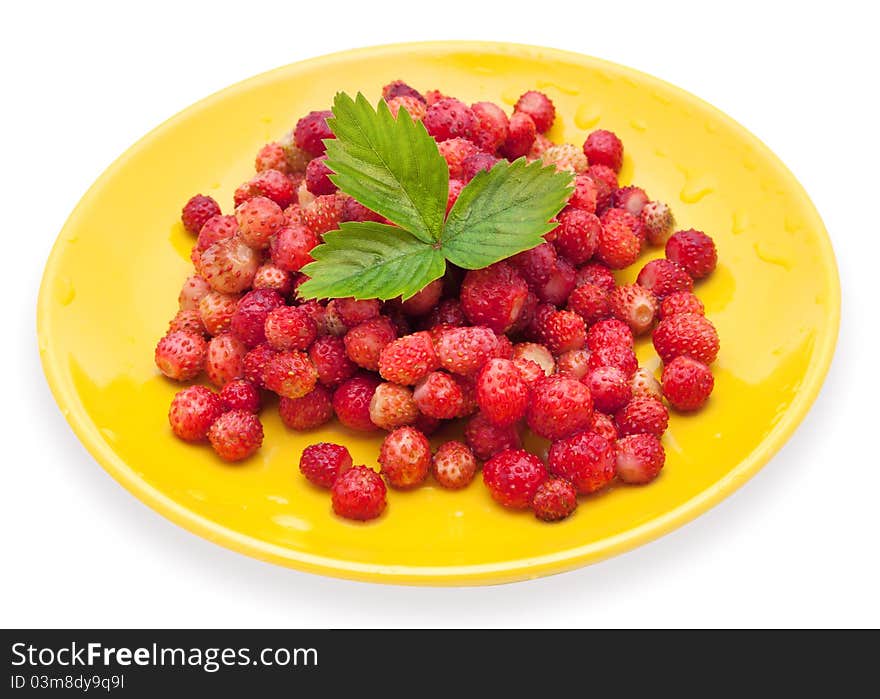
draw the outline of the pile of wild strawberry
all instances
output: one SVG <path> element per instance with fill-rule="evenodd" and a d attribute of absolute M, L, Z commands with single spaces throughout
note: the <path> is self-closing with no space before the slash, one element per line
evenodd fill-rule
<path fill-rule="evenodd" d="M 545 136 L 556 113 L 548 96 L 531 90 L 522 95 L 510 117 L 493 103 L 466 104 L 433 91 L 423 95 L 398 80 L 384 87 L 383 96 L 395 116 L 402 107 L 435 138 L 450 170 L 449 207 L 472 176 L 503 158 L 538 159 L 575 173 L 575 190 L 545 243 L 483 269 L 467 272 L 453 267 L 406 302 L 344 299 L 302 301 L 296 294 L 312 249 L 341 222 L 383 219 L 337 189 L 328 177 L 323 139 L 333 138 L 324 111 L 307 114 L 285 140 L 264 146 L 256 156 L 256 175 L 235 191 L 235 214 L 225 216 L 211 197 L 196 195 L 183 208 L 182 223 L 197 239 L 192 252 L 196 273 L 187 279 L 179 296 L 179 311 L 155 351 L 155 363 L 168 378 L 189 382 L 204 373 L 219 392 L 194 384 L 174 397 L 168 417 L 175 435 L 192 443 L 208 440 L 219 456 L 231 462 L 247 458 L 260 447 L 264 435 L 258 415 L 266 391 L 279 395 L 280 418 L 291 430 L 310 431 L 335 417 L 349 429 L 388 431 L 377 458 L 382 472 L 353 464 L 345 446 L 322 443 L 304 449 L 299 468 L 311 482 L 331 489 L 333 509 L 341 516 L 362 520 L 378 517 L 386 505 L 386 486 L 409 490 L 432 476 L 444 489 L 468 486 L 482 461 L 484 483 L 498 503 L 511 508 L 530 508 L 542 520 L 564 519 L 577 507 L 577 495 L 596 492 L 615 480 L 640 485 L 656 478 L 666 460 L 660 439 L 668 424 L 667 404 L 682 412 L 701 408 L 715 384 L 709 367 L 719 351 L 719 338 L 692 286 L 717 264 L 713 239 L 695 229 L 672 233 L 673 217 L 667 204 L 651 200 L 639 186 L 617 186 L 624 148 L 613 132 L 594 130 L 582 145 L 554 144 Z M 637 362 L 633 337 L 650 332 L 664 366 L 660 381 Z M 635 263 L 646 246 L 665 244 L 666 257 L 644 264 L 634 285 L 618 285 L 612 273 Z M 428 438 L 445 420 L 466 419 L 465 441 L 446 441 L 432 454 Z M 546 460 L 521 448 L 524 427 L 551 442 Z"/>

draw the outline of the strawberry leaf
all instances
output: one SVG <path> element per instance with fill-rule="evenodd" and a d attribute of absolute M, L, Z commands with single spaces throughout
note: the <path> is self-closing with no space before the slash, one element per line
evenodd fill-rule
<path fill-rule="evenodd" d="M 359 299 L 376 298 L 386 300 L 398 297 L 408 298 L 445 273 L 445 260 L 442 253 L 435 246 L 424 243 L 401 228 L 373 222 L 348 222 L 340 224 L 340 230 L 324 234 L 324 243 L 311 250 L 314 261 L 303 267 L 301 271 L 310 278 L 297 289 L 302 298 L 329 298 L 352 297 Z"/>
<path fill-rule="evenodd" d="M 426 243 L 438 242 L 442 234 L 448 188 L 448 168 L 434 141 L 420 122 L 413 122 L 407 110 L 400 110 L 396 120 L 383 99 L 375 110 L 360 92 L 354 100 L 345 93 L 338 93 L 334 101 L 333 116 L 326 121 L 336 137 L 325 141 L 327 148 L 327 166 L 335 173 L 329 177 L 337 187 L 367 207 L 408 231 L 416 238 Z"/>
<path fill-rule="evenodd" d="M 479 269 L 517 253 L 531 248 L 543 242 L 543 236 L 557 225 L 549 222 L 564 206 L 571 193 L 572 177 L 569 172 L 559 172 L 553 167 L 544 167 L 539 160 L 529 164 L 523 157 L 511 163 L 500 161 L 491 170 L 478 173 L 463 189 L 448 216 L 442 239 L 442 252 L 449 261 L 466 269 Z"/>

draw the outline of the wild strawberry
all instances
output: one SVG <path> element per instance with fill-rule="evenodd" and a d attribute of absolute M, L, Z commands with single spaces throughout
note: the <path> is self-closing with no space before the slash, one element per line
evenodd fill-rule
<path fill-rule="evenodd" d="M 317 381 L 317 371 L 305 353 L 297 350 L 291 350 L 277 353 L 269 362 L 265 369 L 264 380 L 266 387 L 280 396 L 291 398 L 299 398 L 309 393 L 314 387 Z"/>
<path fill-rule="evenodd" d="M 668 259 L 681 265 L 693 279 L 701 279 L 709 275 L 715 268 L 717 261 L 717 253 L 715 244 L 711 237 L 698 230 L 691 229 L 675 232 L 666 243 L 665 254 Z"/>
<path fill-rule="evenodd" d="M 302 209 L 303 221 L 314 234 L 319 236 L 338 228 L 342 218 L 343 199 L 334 194 L 316 196 L 314 200 Z"/>
<path fill-rule="evenodd" d="M 599 412 L 594 412 L 594 420 L 591 431 L 603 437 L 612 444 L 617 440 L 618 436 L 617 429 L 612 419 L 606 414 Z"/>
<path fill-rule="evenodd" d="M 581 380 L 589 372 L 589 362 L 590 351 L 585 349 L 575 349 L 560 354 L 557 360 L 557 373 Z"/>
<path fill-rule="evenodd" d="M 661 379 L 663 394 L 669 402 L 672 407 L 680 411 L 695 411 L 702 407 L 708 399 L 714 387 L 714 378 L 710 370 L 705 364 L 686 356 L 679 356 L 664 366 Z"/>
<path fill-rule="evenodd" d="M 416 422 L 419 416 L 419 409 L 413 396 L 413 391 L 406 387 L 395 383 L 385 382 L 378 385 L 373 393 L 369 406 L 369 417 L 373 424 L 385 430 L 390 431 L 406 425 L 411 425 Z"/>
<path fill-rule="evenodd" d="M 373 431 L 377 428 L 370 418 L 370 405 L 375 391 L 381 382 L 376 376 L 371 374 L 361 373 L 344 380 L 335 391 L 332 400 L 333 408 L 340 422 L 346 427 L 361 431 Z"/>
<path fill-rule="evenodd" d="M 507 137 L 499 150 L 504 157 L 512 161 L 529 153 L 530 149 L 536 138 L 537 130 L 534 122 L 531 117 L 524 113 L 518 111 L 509 119 Z"/>
<path fill-rule="evenodd" d="M 493 498 L 500 504 L 506 507 L 516 509 L 525 509 L 529 507 L 538 488 L 548 477 L 547 471 L 543 463 L 537 456 L 520 449 L 511 449 L 496 454 L 485 463 L 483 469 L 483 480 Z"/>
<path fill-rule="evenodd" d="M 166 377 L 180 381 L 185 381 L 195 378 L 203 369 L 207 352 L 207 344 L 204 338 L 199 334 L 181 331 L 176 331 L 164 336 L 158 343 L 155 350 L 155 364 Z"/>
<path fill-rule="evenodd" d="M 413 427 L 406 426 L 397 429 L 387 435 L 381 446 L 378 460 L 381 467 L 381 471 L 391 486 L 401 489 L 407 489 L 418 485 L 426 479 L 431 467 L 431 450 L 427 438 L 420 432 Z"/>
<path fill-rule="evenodd" d="M 266 170 L 256 174 L 249 182 L 247 186 L 251 197 L 266 197 L 270 199 L 283 209 L 290 205 L 295 200 L 295 191 L 291 180 L 283 173 L 276 170 Z"/>
<path fill-rule="evenodd" d="M 253 282 L 253 289 L 271 289 L 276 291 L 283 296 L 287 296 L 291 292 L 292 286 L 292 277 L 290 273 L 271 263 L 267 263 L 260 266 L 255 275 Z"/>
<path fill-rule="evenodd" d="M 693 280 L 682 267 L 666 259 L 659 258 L 648 262 L 642 269 L 637 278 L 637 284 L 651 291 L 660 300 L 671 294 L 682 291 L 687 292 L 693 288 Z"/>
<path fill-rule="evenodd" d="M 639 239 L 630 227 L 620 220 L 610 220 L 602 224 L 596 254 L 597 259 L 612 269 L 622 269 L 635 262 L 639 255 L 641 248 Z"/>
<path fill-rule="evenodd" d="M 602 366 L 591 369 L 583 381 L 589 386 L 595 408 L 605 413 L 612 413 L 624 406 L 632 398 L 632 390 L 629 378 L 618 368 L 614 366 Z"/>
<path fill-rule="evenodd" d="M 261 344 L 248 352 L 245 356 L 243 362 L 244 378 L 259 387 L 266 388 L 265 382 L 266 370 L 276 353 L 266 344 Z"/>
<path fill-rule="evenodd" d="M 279 351 L 293 349 L 306 350 L 317 337 L 317 325 L 308 312 L 296 307 L 282 306 L 272 310 L 266 317 L 264 328 L 266 340 L 272 349 Z"/>
<path fill-rule="evenodd" d="M 185 280 L 178 297 L 179 310 L 198 310 L 200 301 L 211 289 L 210 285 L 199 275 L 192 275 Z"/>
<path fill-rule="evenodd" d="M 507 426 L 518 422 L 525 414 L 529 398 L 529 390 L 519 371 L 511 360 L 495 358 L 488 361 L 480 371 L 477 380 L 477 400 L 482 414 L 493 423 L 500 426 Z"/>
<path fill-rule="evenodd" d="M 205 363 L 206 374 L 212 383 L 221 388 L 233 380 L 241 378 L 244 374 L 244 358 L 247 353 L 248 349 L 244 343 L 231 333 L 221 333 L 210 340 L 207 349 Z"/>
<path fill-rule="evenodd" d="M 446 209 L 446 214 L 448 215 L 457 200 L 458 197 L 465 185 L 463 181 L 455 179 L 450 179 L 448 186 L 448 193 Z"/>
<path fill-rule="evenodd" d="M 621 436 L 644 433 L 660 437 L 665 431 L 668 425 L 668 411 L 661 401 L 657 398 L 645 396 L 636 396 L 615 414 L 615 421 L 618 432 Z"/>
<path fill-rule="evenodd" d="M 289 168 L 286 153 L 282 145 L 276 142 L 272 142 L 263 146 L 258 153 L 255 159 L 255 170 L 258 172 L 271 169 L 277 170 L 289 174 Z"/>
<path fill-rule="evenodd" d="M 524 113 L 531 117 L 535 125 L 538 132 L 543 133 L 550 129 L 555 118 L 555 108 L 552 102 L 547 95 L 541 92 L 532 90 L 526 92 L 519 98 L 514 107 L 515 113 Z"/>
<path fill-rule="evenodd" d="M 569 143 L 550 145 L 541 155 L 541 159 L 545 165 L 553 165 L 559 171 L 565 171 L 575 174 L 584 172 L 588 166 L 587 160 L 579 148 Z"/>
<path fill-rule="evenodd" d="M 559 521 L 571 515 L 577 507 L 576 491 L 572 484 L 562 478 L 549 478 L 540 485 L 536 491 L 532 501 L 532 509 L 536 517 L 540 520 L 547 522 Z"/>
<path fill-rule="evenodd" d="M 435 89 L 427 91 L 424 95 L 427 106 L 431 106 L 434 104 L 447 97 L 438 90 Z"/>
<path fill-rule="evenodd" d="M 342 298 L 333 300 L 329 303 L 337 310 L 342 321 L 348 328 L 352 328 L 364 322 L 378 317 L 381 309 L 381 302 L 377 299 L 371 299 L 357 300 L 353 298 Z"/>
<path fill-rule="evenodd" d="M 352 458 L 347 448 L 341 445 L 329 443 L 318 443 L 307 446 L 303 451 L 300 458 L 299 467 L 300 472 L 314 485 L 325 488 L 330 488 L 338 477 L 350 469 L 353 464 Z"/>
<path fill-rule="evenodd" d="M 281 139 L 280 144 L 284 152 L 287 164 L 287 172 L 291 174 L 296 173 L 303 173 L 308 163 L 313 157 L 311 154 L 296 145 L 294 131 L 292 130 Z M 284 171 L 284 168 L 273 168 L 278 169 Z"/>
<path fill-rule="evenodd" d="M 633 375 L 630 382 L 633 396 L 645 396 L 660 399 L 662 395 L 661 387 L 653 373 L 645 367 L 640 367 Z"/>
<path fill-rule="evenodd" d="M 608 294 L 602 289 L 594 284 L 584 283 L 574 289 L 568 300 L 568 308 L 582 317 L 585 323 L 589 326 L 612 315 Z"/>
<path fill-rule="evenodd" d="M 400 95 L 387 100 L 389 110 L 396 119 L 401 108 L 407 111 L 413 121 L 422 121 L 426 115 L 427 111 L 427 106 L 424 102 L 414 97 L 404 95 Z"/>
<path fill-rule="evenodd" d="M 658 354 L 665 364 L 680 355 L 689 356 L 707 365 L 712 363 L 717 356 L 720 344 L 717 332 L 712 323 L 703 316 L 692 313 L 683 313 L 670 316 L 661 321 L 653 333 L 653 344 Z"/>
<path fill-rule="evenodd" d="M 271 311 L 284 305 L 284 300 L 277 291 L 265 289 L 248 291 L 239 301 L 238 305 L 231 319 L 230 326 L 231 332 L 248 346 L 252 348 L 266 341 L 265 328 L 266 319 Z"/>
<path fill-rule="evenodd" d="M 576 280 L 577 286 L 587 283 L 593 284 L 609 294 L 616 286 L 616 282 L 612 270 L 605 264 L 598 262 L 591 262 L 577 269 Z"/>
<path fill-rule="evenodd" d="M 439 142 L 454 138 L 470 138 L 477 125 L 477 119 L 470 107 L 454 98 L 444 98 L 428 107 L 426 115 L 422 121 L 429 134 Z"/>
<path fill-rule="evenodd" d="M 259 255 L 239 237 L 234 237 L 229 239 L 222 240 L 212 245 L 202 252 L 199 259 L 198 272 L 210 285 L 215 291 L 226 293 L 238 293 L 250 287 L 259 265 Z"/>
<path fill-rule="evenodd" d="M 489 153 L 494 153 L 507 140 L 509 122 L 507 116 L 502 109 L 493 103 L 487 102 L 477 102 L 470 107 L 476 118 L 476 124 L 471 137 L 473 141 L 480 149 Z"/>
<path fill-rule="evenodd" d="M 381 222 L 383 217 L 360 203 L 352 197 L 346 197 L 343 201 L 341 209 L 341 221 L 370 221 Z"/>
<path fill-rule="evenodd" d="M 258 413 L 261 407 L 261 398 L 259 390 L 255 385 L 248 381 L 243 379 L 237 379 L 229 382 L 221 389 L 219 396 L 223 406 L 224 411 L 237 410 L 242 410 L 254 413 Z"/>
<path fill-rule="evenodd" d="M 687 291 L 673 292 L 661 301 L 659 312 L 659 317 L 661 320 L 680 313 L 693 313 L 699 315 L 704 315 L 705 311 L 704 306 L 698 297 L 691 292 Z"/>
<path fill-rule="evenodd" d="M 451 379 L 456 383 L 461 393 L 462 398 L 460 410 L 456 417 L 468 417 L 475 414 L 478 410 L 476 382 L 474 377 L 470 376 L 463 376 L 455 374 L 450 374 Z"/>
<path fill-rule="evenodd" d="M 595 215 L 578 208 L 568 207 L 559 216 L 559 225 L 556 230 L 556 238 L 554 244 L 558 252 L 573 265 L 582 265 L 592 258 L 597 249 L 602 228 L 600 221 Z"/>
<path fill-rule="evenodd" d="M 592 431 L 586 431 L 567 438 L 556 441 L 551 445 L 548 458 L 548 469 L 551 473 L 572 483 L 579 494 L 590 494 L 603 488 L 614 478 L 615 472 L 614 448 L 611 442 Z"/>
<path fill-rule="evenodd" d="M 449 489 L 460 489 L 466 487 L 474 478 L 477 468 L 477 462 L 470 448 L 458 441 L 451 441 L 443 443 L 432 458 L 432 472 L 435 478 L 442 487 Z"/>
<path fill-rule="evenodd" d="M 339 516 L 360 521 L 365 521 L 379 517 L 386 507 L 386 486 L 380 475 L 365 466 L 359 465 L 348 469 L 338 476 L 331 487 L 331 501 L 334 512 Z"/>
<path fill-rule="evenodd" d="M 469 321 L 475 325 L 485 325 L 497 333 L 503 333 L 517 320 L 528 292 L 528 288 L 524 280 L 512 266 L 505 262 L 500 262 L 485 268 L 467 272 L 461 290 L 460 300 L 462 308 Z"/>
<path fill-rule="evenodd" d="M 643 209 L 649 200 L 646 194 L 642 188 L 635 186 L 628 186 L 616 189 L 612 195 L 612 204 L 615 208 L 622 209 L 634 216 L 639 216 Z"/>
<path fill-rule="evenodd" d="M 461 164 L 461 180 L 465 183 L 470 182 L 480 171 L 490 171 L 498 161 L 498 158 L 489 153 L 480 151 L 466 157 Z"/>
<path fill-rule="evenodd" d="M 403 313 L 409 316 L 422 316 L 430 312 L 437 306 L 443 291 L 443 283 L 442 279 L 436 279 L 424 287 L 414 295 L 401 303 L 400 308 Z"/>
<path fill-rule="evenodd" d="M 220 398 L 213 391 L 201 386 L 190 386 L 178 392 L 172 401 L 169 411 L 168 417 L 170 425 L 174 434 L 185 441 L 194 442 L 205 441 L 208 429 L 223 412 L 223 406 Z"/>
<path fill-rule="evenodd" d="M 533 326 L 534 317 L 540 304 L 538 297 L 530 290 L 526 297 L 517 319 L 507 332 L 512 335 L 518 335 L 522 334 L 531 339 L 537 339 L 537 325 Z M 552 309 L 556 308 L 547 304 Z"/>
<path fill-rule="evenodd" d="M 347 355 L 355 364 L 372 371 L 377 371 L 379 367 L 379 357 L 382 350 L 396 338 L 396 332 L 392 322 L 385 316 L 370 319 L 357 325 L 346 333 L 344 340 Z"/>
<path fill-rule="evenodd" d="M 516 268 L 529 287 L 534 288 L 540 287 L 548 281 L 555 268 L 557 260 L 556 249 L 553 244 L 545 242 L 535 247 L 517 254 L 510 258 L 509 262 Z"/>
<path fill-rule="evenodd" d="M 447 163 L 450 178 L 459 179 L 463 179 L 463 171 L 462 164 L 465 159 L 479 152 L 477 147 L 470 141 L 465 138 L 457 137 L 441 141 L 438 145 L 439 152 L 443 156 Z"/>
<path fill-rule="evenodd" d="M 335 137 L 326 122 L 327 117 L 332 117 L 332 111 L 312 111 L 298 121 L 294 131 L 294 141 L 296 146 L 307 152 L 313 157 L 321 156 L 327 148 L 322 141 Z"/>
<path fill-rule="evenodd" d="M 647 484 L 656 478 L 665 463 L 665 453 L 658 438 L 649 434 L 636 434 L 621 438 L 616 445 L 616 473 L 620 480 L 629 484 Z"/>
<path fill-rule="evenodd" d="M 593 178 L 587 173 L 581 173 L 576 176 L 574 182 L 574 189 L 569 200 L 569 205 L 577 209 L 585 211 L 586 213 L 595 214 L 597 205 L 597 186 Z"/>
<path fill-rule="evenodd" d="M 262 249 L 268 246 L 270 237 L 285 224 L 286 220 L 282 208 L 272 200 L 261 196 L 247 200 L 236 209 L 236 218 L 241 238 L 246 244 L 255 249 Z"/>
<path fill-rule="evenodd" d="M 324 309 L 324 311 L 319 328 L 319 334 L 330 335 L 336 337 L 340 337 L 344 336 L 348 329 L 339 314 L 333 301 L 331 301 Z"/>
<path fill-rule="evenodd" d="M 420 102 L 424 103 L 425 99 L 420 92 L 413 88 L 402 80 L 395 80 L 382 87 L 382 97 L 387 101 L 400 96 L 405 96 L 413 98 Z"/>
<path fill-rule="evenodd" d="M 292 225 L 283 227 L 277 231 L 270 241 L 270 254 L 273 264 L 283 270 L 290 272 L 296 272 L 307 263 L 312 261 L 311 250 L 319 244 L 320 240 L 310 229 L 303 225 Z"/>
<path fill-rule="evenodd" d="M 220 215 L 221 211 L 220 207 L 214 199 L 209 196 L 198 194 L 187 201 L 182 210 L 181 219 L 186 230 L 192 234 L 197 235 L 204 224 L 207 220 L 216 215 Z"/>
<path fill-rule="evenodd" d="M 477 413 L 468 423 L 465 429 L 465 438 L 468 445 L 478 459 L 485 461 L 501 451 L 520 448 L 522 443 L 519 431 L 515 425 L 503 427 L 496 425 L 490 421 L 482 413 Z"/>
<path fill-rule="evenodd" d="M 556 369 L 556 363 L 550 350 L 542 344 L 527 342 L 514 344 L 512 356 L 514 361 L 521 360 L 531 361 L 538 365 L 545 376 L 549 376 L 553 374 Z"/>
<path fill-rule="evenodd" d="M 567 351 L 580 349 L 584 346 L 586 330 L 583 318 L 579 315 L 571 311 L 555 311 L 547 316 L 540 328 L 541 339 L 553 354 L 557 355 Z"/>
<path fill-rule="evenodd" d="M 522 358 L 514 358 L 512 362 L 519 372 L 522 379 L 530 389 L 536 385 L 545 376 L 544 372 L 538 364 L 531 360 Z"/>
<path fill-rule="evenodd" d="M 303 178 L 296 190 L 296 202 L 290 206 L 297 206 L 299 211 L 298 215 L 293 216 L 295 222 L 301 223 L 305 225 L 308 225 L 305 219 L 305 210 L 313 205 L 317 197 L 308 190 L 307 184 Z"/>
<path fill-rule="evenodd" d="M 619 138 L 612 132 L 605 130 L 596 130 L 589 134 L 583 146 L 583 151 L 589 161 L 590 165 L 598 164 L 607 166 L 616 172 L 620 170 L 623 159 L 623 145 Z"/>
<path fill-rule="evenodd" d="M 535 290 L 537 295 L 542 302 L 559 306 L 564 304 L 576 286 L 576 272 L 573 266 L 564 258 L 558 258 L 547 282 Z"/>
<path fill-rule="evenodd" d="M 527 160 L 530 162 L 541 158 L 546 151 L 555 144 L 543 134 L 537 132 L 535 139 L 526 155 Z"/>
<path fill-rule="evenodd" d="M 318 384 L 305 395 L 295 398 L 281 397 L 279 403 L 279 414 L 283 422 L 288 428 L 298 431 L 305 431 L 317 428 L 330 420 L 333 416 L 333 409 L 331 399 L 331 391 L 322 385 Z"/>
<path fill-rule="evenodd" d="M 638 362 L 633 348 L 622 344 L 608 344 L 602 345 L 591 351 L 588 361 L 588 366 L 591 371 L 599 367 L 612 366 L 618 368 L 628 377 L 632 376 L 638 368 Z"/>
<path fill-rule="evenodd" d="M 436 419 L 452 419 L 461 415 L 464 399 L 461 387 L 452 376 L 441 371 L 433 371 L 423 378 L 416 386 L 413 392 L 413 397 L 418 410 L 423 414 Z"/>
<path fill-rule="evenodd" d="M 174 317 L 169 323 L 168 333 L 178 331 L 182 331 L 194 333 L 200 335 L 206 335 L 206 330 L 199 314 L 198 310 L 179 310 Z"/>
<path fill-rule="evenodd" d="M 384 379 L 405 385 L 413 385 L 440 365 L 429 333 L 422 331 L 396 339 L 384 348 L 381 352 L 379 360 L 379 373 Z"/>
<path fill-rule="evenodd" d="M 329 176 L 333 173 L 326 164 L 326 155 L 322 155 L 317 157 L 310 161 L 306 169 L 305 178 L 306 185 L 309 191 L 316 196 L 325 195 L 331 195 L 337 191 L 336 185 L 332 183 Z"/>
<path fill-rule="evenodd" d="M 223 459 L 231 462 L 240 461 L 253 455 L 261 446 L 263 439 L 263 430 L 262 425 L 257 416 L 252 413 L 241 410 L 234 410 L 223 414 L 212 424 L 208 432 L 208 438 L 215 452 Z"/>
<path fill-rule="evenodd" d="M 658 300 L 650 290 L 637 284 L 617 287 L 609 296 L 609 302 L 613 316 L 629 325 L 635 335 L 639 335 L 648 331 L 653 325 L 659 306 Z"/>
<path fill-rule="evenodd" d="M 233 237 L 239 232 L 239 228 L 236 216 L 232 215 L 218 215 L 212 217 L 206 221 L 198 233 L 196 248 L 200 252 L 205 250 L 215 243 Z"/>
<path fill-rule="evenodd" d="M 642 209 L 640 213 L 640 217 L 646 236 L 647 241 L 653 245 L 662 245 L 672 229 L 674 222 L 670 207 L 666 203 L 655 201 L 649 201 Z"/>
<path fill-rule="evenodd" d="M 608 319 L 597 322 L 587 331 L 586 343 L 590 350 L 595 351 L 604 346 L 615 345 L 620 345 L 631 349 L 634 345 L 634 339 L 632 331 L 627 324 L 617 319 Z"/>
<path fill-rule="evenodd" d="M 527 410 L 527 423 L 533 432 L 548 439 L 560 439 L 589 428 L 592 421 L 593 406 L 589 389 L 579 381 L 565 376 L 555 375 L 544 379 L 532 390 L 532 397 Z"/>

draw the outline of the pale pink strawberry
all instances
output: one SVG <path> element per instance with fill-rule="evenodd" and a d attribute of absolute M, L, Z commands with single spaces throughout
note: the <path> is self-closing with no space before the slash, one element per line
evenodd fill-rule
<path fill-rule="evenodd" d="M 372 423 L 381 428 L 390 431 L 406 425 L 413 425 L 419 417 L 419 409 L 410 388 L 389 382 L 383 382 L 376 387 L 369 404 L 369 416 Z"/>

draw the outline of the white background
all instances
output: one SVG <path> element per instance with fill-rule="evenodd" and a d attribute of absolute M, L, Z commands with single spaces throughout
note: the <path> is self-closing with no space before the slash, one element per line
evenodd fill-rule
<path fill-rule="evenodd" d="M 880 202 L 878 195 L 878 14 L 873 3 L 736 3 L 710 10 L 712 3 L 628 2 L 536 4 L 546 16 L 517 2 L 286 2 L 12 3 L 5 8 L 0 53 L 0 146 L 2 207 L 2 351 L 0 485 L 0 623 L 4 626 L 827 626 L 880 626 L 878 379 L 878 273 Z M 147 509 L 115 483 L 78 444 L 53 402 L 39 366 L 35 334 L 35 302 L 42 268 L 57 232 L 80 196 L 109 163 L 144 133 L 185 106 L 235 81 L 289 62 L 351 47 L 411 40 L 446 38 L 506 40 L 569 49 L 621 62 L 679 85 L 726 111 L 765 141 L 799 177 L 823 216 L 837 253 L 844 297 L 840 343 L 828 380 L 812 412 L 782 452 L 739 492 L 698 520 L 650 545 L 590 568 L 534 582 L 477 589 L 416 589 L 360 584 L 321 578 L 257 562 L 201 540 Z"/>

